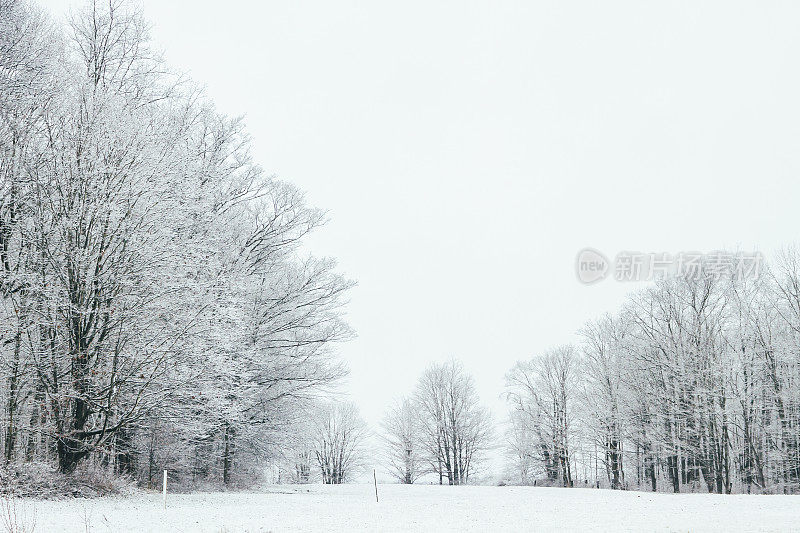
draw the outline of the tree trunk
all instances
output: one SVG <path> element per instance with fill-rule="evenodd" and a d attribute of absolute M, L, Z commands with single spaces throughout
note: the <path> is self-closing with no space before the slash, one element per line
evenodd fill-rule
<path fill-rule="evenodd" d="M 227 486 L 230 482 L 230 477 L 234 452 L 233 439 L 234 435 L 234 431 L 230 424 L 226 422 L 223 437 L 224 442 L 223 463 L 223 484 Z"/>

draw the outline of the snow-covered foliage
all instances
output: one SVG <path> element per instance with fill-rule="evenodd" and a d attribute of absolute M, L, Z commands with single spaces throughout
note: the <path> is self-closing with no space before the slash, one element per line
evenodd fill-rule
<path fill-rule="evenodd" d="M 606 316 L 582 329 L 579 346 L 562 348 L 531 361 L 518 363 L 507 377 L 507 391 L 513 413 L 509 449 L 515 465 L 515 482 L 529 483 L 533 479 L 569 487 L 578 479 L 583 484 L 648 490 L 768 493 L 800 491 L 800 292 L 800 259 L 795 251 L 787 251 L 766 274 L 756 278 L 705 275 L 662 280 L 634 295 L 616 316 Z"/>
<path fill-rule="evenodd" d="M 250 158 L 248 137 L 240 120 L 221 115 L 191 82 L 171 72 L 147 41 L 147 25 L 138 10 L 119 0 L 91 3 L 59 29 L 26 0 L 0 0 L 0 393 L 3 403 L 2 452 L 7 463 L 45 462 L 68 474 L 85 462 L 153 484 L 167 467 L 175 481 L 190 484 L 212 480 L 227 484 L 255 479 L 262 461 L 276 455 L 319 391 L 346 372 L 331 350 L 351 334 L 340 313 L 351 282 L 337 274 L 332 260 L 304 256 L 298 249 L 301 239 L 324 221 L 323 212 L 307 206 L 299 190 L 264 173 Z"/>

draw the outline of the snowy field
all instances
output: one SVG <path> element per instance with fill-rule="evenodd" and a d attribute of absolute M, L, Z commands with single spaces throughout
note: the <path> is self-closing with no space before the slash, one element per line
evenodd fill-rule
<path fill-rule="evenodd" d="M 700 494 L 656 494 L 602 490 L 519 487 L 460 487 L 379 485 L 380 503 L 376 503 L 372 485 L 313 486 L 273 486 L 260 493 L 206 493 L 168 496 L 167 510 L 163 508 L 160 494 L 144 494 L 130 497 L 61 501 L 18 501 L 16 507 L 19 516 L 36 514 L 36 532 L 71 532 L 172 531 L 183 532 L 340 531 L 552 531 L 800 531 L 800 496 L 727 496 Z"/>

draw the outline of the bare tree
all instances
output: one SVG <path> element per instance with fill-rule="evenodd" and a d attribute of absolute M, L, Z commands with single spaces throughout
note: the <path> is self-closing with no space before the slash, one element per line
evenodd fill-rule
<path fill-rule="evenodd" d="M 542 463 L 538 448 L 539 442 L 538 435 L 534 434 L 534 429 L 529 422 L 527 414 L 519 410 L 512 410 L 509 417 L 509 427 L 506 433 L 505 452 L 507 463 L 506 475 L 511 480 L 521 485 L 532 485 L 536 480 L 536 475 L 542 472 Z"/>
<path fill-rule="evenodd" d="M 312 436 L 314 449 L 318 465 L 321 471 L 322 479 L 325 484 L 339 484 L 349 481 L 363 466 L 363 451 L 362 446 L 367 435 L 367 426 L 359 414 L 356 406 L 351 403 L 332 403 L 321 407 L 316 417 Z"/>
<path fill-rule="evenodd" d="M 591 419 L 589 424 L 594 427 L 595 443 L 602 452 L 602 460 L 607 472 L 612 490 L 622 488 L 624 484 L 623 453 L 623 427 L 624 423 L 621 403 L 623 391 L 624 367 L 623 345 L 625 333 L 624 326 L 609 315 L 586 326 L 581 332 L 584 340 L 582 368 L 585 387 L 582 392 L 581 399 Z"/>
<path fill-rule="evenodd" d="M 433 364 L 424 372 L 418 383 L 413 399 L 419 414 L 421 440 L 429 463 L 433 471 L 438 474 L 440 485 L 446 480 L 449 485 L 466 484 L 476 469 L 483 453 L 489 448 L 492 431 L 492 423 L 488 410 L 481 405 L 475 387 L 473 378 L 466 373 L 461 363 L 454 360 L 441 364 Z"/>
<path fill-rule="evenodd" d="M 542 356 L 527 362 L 518 362 L 507 376 L 507 396 L 518 416 L 529 425 L 529 434 L 536 439 L 532 449 L 537 450 L 548 479 L 566 486 L 573 486 L 572 458 L 571 453 L 575 434 L 574 419 L 574 403 L 577 390 L 577 380 L 578 362 L 573 346 L 564 346 L 547 352 Z"/>
<path fill-rule="evenodd" d="M 409 484 L 413 483 L 428 471 L 423 457 L 420 436 L 420 425 L 416 408 L 414 403 L 405 398 L 402 402 L 392 407 L 384 418 L 382 425 L 383 429 L 383 438 L 385 442 L 387 463 L 390 472 L 400 483 Z"/>

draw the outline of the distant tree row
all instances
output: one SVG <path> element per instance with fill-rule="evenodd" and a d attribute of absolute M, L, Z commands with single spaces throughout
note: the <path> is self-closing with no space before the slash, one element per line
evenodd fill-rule
<path fill-rule="evenodd" d="M 118 0 L 91 3 L 61 28 L 26 0 L 0 0 L 0 398 L 2 402 L 2 451 L 5 463 L 45 462 L 68 474 L 84 464 L 134 476 L 144 484 L 156 482 L 164 468 L 185 483 L 245 481 L 258 473 L 263 459 L 278 456 L 313 406 L 320 389 L 345 374 L 333 353 L 334 344 L 351 336 L 340 312 L 351 282 L 336 273 L 333 261 L 299 253 L 302 238 L 323 222 L 323 213 L 306 205 L 299 190 L 266 174 L 250 159 L 249 140 L 240 120 L 221 115 L 190 80 L 171 72 L 148 42 L 147 25 L 138 11 Z M 330 476 L 343 475 L 333 464 Z"/>
<path fill-rule="evenodd" d="M 512 409 L 508 445 L 515 479 L 520 483 L 544 482 L 572 487 L 577 482 L 620 488 L 682 492 L 686 491 L 782 493 L 800 493 L 800 258 L 791 250 L 758 277 L 701 275 L 662 280 L 631 296 L 619 314 L 606 316 L 582 328 L 580 344 L 556 348 L 529 361 L 519 363 L 507 374 L 507 396 Z"/>
<path fill-rule="evenodd" d="M 467 374 L 460 362 L 452 360 L 442 364 L 433 364 L 423 373 L 412 396 L 402 401 L 388 412 L 382 425 L 386 451 L 386 463 L 391 473 L 399 482 L 408 484 L 413 483 L 426 474 L 433 474 L 440 484 L 459 485 L 468 483 L 491 444 L 492 424 L 488 410 L 480 404 L 473 378 Z"/>

